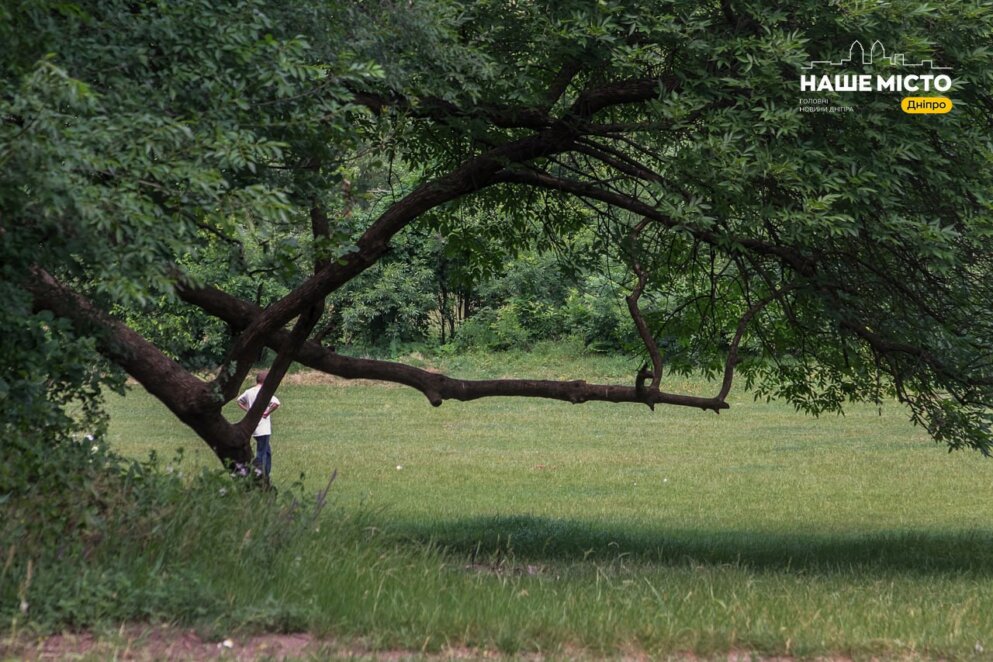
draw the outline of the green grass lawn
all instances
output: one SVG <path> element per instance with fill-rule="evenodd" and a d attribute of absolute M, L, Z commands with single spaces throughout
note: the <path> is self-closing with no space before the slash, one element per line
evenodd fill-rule
<path fill-rule="evenodd" d="M 328 517 L 361 516 L 373 546 L 360 553 L 314 547 L 283 574 L 278 582 L 231 596 L 231 602 L 274 600 L 304 613 L 295 626 L 338 637 L 357 637 L 373 646 L 435 649 L 449 644 L 558 653 L 630 651 L 719 653 L 734 649 L 805 656 L 821 653 L 968 657 L 993 651 L 993 464 L 973 452 L 949 454 L 910 424 L 899 405 L 851 407 L 845 417 L 808 418 L 781 404 L 758 402 L 738 390 L 721 416 L 688 409 L 593 403 L 582 405 L 515 399 L 429 405 L 418 392 L 386 385 L 284 385 L 278 392 L 284 406 L 274 416 L 274 482 L 287 486 L 302 477 L 307 492 L 322 488 L 333 468 L 339 472 Z M 154 450 L 165 459 L 184 448 L 183 472 L 216 463 L 209 450 L 148 395 L 137 389 L 111 401 L 111 446 L 139 458 Z M 603 379 L 627 379 L 631 366 L 606 360 L 530 371 L 537 376 L 583 377 L 583 368 Z M 496 374 L 518 367 L 496 359 L 457 366 L 466 374 Z M 682 379 L 666 389 L 709 393 L 714 387 Z"/>

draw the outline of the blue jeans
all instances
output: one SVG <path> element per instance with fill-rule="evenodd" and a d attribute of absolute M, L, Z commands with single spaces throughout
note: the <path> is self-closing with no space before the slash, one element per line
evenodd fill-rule
<path fill-rule="evenodd" d="M 257 452 L 256 459 L 260 467 L 264 472 L 265 476 L 269 476 L 271 471 L 272 459 L 270 440 L 270 435 L 254 436 L 257 443 Z"/>

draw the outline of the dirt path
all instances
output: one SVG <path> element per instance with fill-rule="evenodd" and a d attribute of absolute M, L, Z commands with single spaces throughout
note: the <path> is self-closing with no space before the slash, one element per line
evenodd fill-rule
<path fill-rule="evenodd" d="M 115 632 L 103 633 L 98 636 L 91 633 L 64 634 L 33 638 L 25 635 L 9 638 L 0 638 L 0 660 L 126 660 L 130 661 L 173 660 L 207 661 L 294 660 L 373 660 L 387 662 L 398 662 L 402 660 L 523 660 L 534 662 L 549 660 L 621 660 L 625 662 L 638 662 L 661 659 L 700 662 L 707 660 L 734 662 L 795 662 L 791 657 L 766 657 L 747 651 L 734 651 L 705 659 L 688 653 L 650 654 L 639 651 L 619 652 L 608 657 L 592 656 L 580 650 L 560 652 L 546 656 L 541 654 L 507 655 L 494 651 L 457 647 L 429 653 L 412 650 L 371 650 L 355 642 L 345 644 L 331 640 L 320 640 L 306 633 L 288 634 L 268 634 L 231 638 L 220 641 L 204 639 L 193 630 L 159 626 L 129 625 Z M 850 658 L 842 656 L 815 657 L 816 662 L 851 662 Z"/>
<path fill-rule="evenodd" d="M 459 648 L 446 649 L 436 653 L 422 654 L 417 651 L 372 651 L 356 643 L 344 645 L 334 641 L 319 640 L 306 633 L 288 634 L 267 634 L 244 637 L 233 637 L 219 641 L 205 639 L 192 630 L 158 626 L 132 626 L 123 627 L 116 632 L 102 633 L 98 636 L 88 632 L 37 637 L 19 635 L 14 638 L 0 638 L 0 660 L 130 660 L 134 661 L 159 660 L 229 660 L 233 661 L 266 660 L 330 660 L 334 659 L 398 661 L 411 659 L 426 660 L 472 660 L 499 659 L 504 656 L 496 652 Z M 534 655 L 516 659 L 543 659 Z"/>
<path fill-rule="evenodd" d="M 19 637 L 13 641 L 0 639 L 0 659 L 59 660 L 100 660 L 107 659 L 130 660 L 253 660 L 262 658 L 279 660 L 306 658 L 320 653 L 321 646 L 308 634 L 268 635 L 228 639 L 220 642 L 204 640 L 194 631 L 155 626 L 129 626 L 117 632 L 94 637 L 93 633 L 63 634 L 39 638 Z"/>

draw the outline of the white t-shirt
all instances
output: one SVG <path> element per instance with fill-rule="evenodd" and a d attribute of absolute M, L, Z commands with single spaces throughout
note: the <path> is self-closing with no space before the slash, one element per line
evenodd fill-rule
<path fill-rule="evenodd" d="M 244 403 L 250 410 L 262 386 L 261 383 L 247 390 L 239 396 L 238 401 Z M 253 434 L 254 437 L 271 435 L 271 418 L 266 417 L 261 418 Z M 273 396 L 270 400 L 270 405 L 277 405 L 281 404 L 277 397 Z"/>

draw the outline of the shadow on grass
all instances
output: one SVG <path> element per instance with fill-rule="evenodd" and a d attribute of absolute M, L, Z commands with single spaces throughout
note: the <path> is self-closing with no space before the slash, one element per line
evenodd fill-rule
<path fill-rule="evenodd" d="M 528 516 L 514 516 L 426 522 L 392 522 L 384 527 L 409 543 L 438 545 L 450 555 L 484 559 L 498 557 L 520 562 L 574 562 L 578 561 L 644 563 L 667 565 L 736 565 L 758 570 L 830 573 L 858 569 L 918 574 L 964 573 L 993 576 L 993 530 L 936 532 L 906 531 L 885 531 L 864 535 L 818 535 L 809 533 L 775 534 L 762 532 L 647 529 L 636 525 L 605 526 L 587 522 Z"/>

